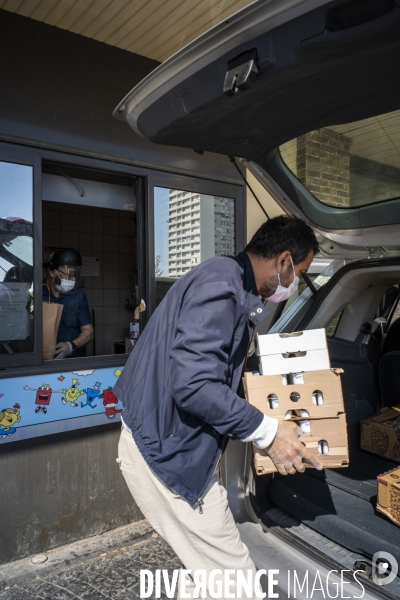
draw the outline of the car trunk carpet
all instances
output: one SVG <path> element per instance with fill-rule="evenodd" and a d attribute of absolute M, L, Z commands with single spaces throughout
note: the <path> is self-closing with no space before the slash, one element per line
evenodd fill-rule
<path fill-rule="evenodd" d="M 400 529 L 382 514 L 376 511 L 377 476 L 399 465 L 373 455 L 359 449 L 358 433 L 350 426 L 349 431 L 350 465 L 348 468 L 319 471 L 307 469 L 305 473 L 286 477 L 276 474 L 268 487 L 268 497 L 272 502 L 303 523 L 344 547 L 370 557 L 377 551 L 389 551 L 400 563 Z"/>

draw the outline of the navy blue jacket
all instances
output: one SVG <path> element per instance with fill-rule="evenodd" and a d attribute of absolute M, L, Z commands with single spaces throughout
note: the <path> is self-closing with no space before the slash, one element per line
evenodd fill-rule
<path fill-rule="evenodd" d="M 202 263 L 187 273 L 172 286 L 145 328 L 113 390 L 124 406 L 123 421 L 130 429 L 138 447 L 153 472 L 168 486 L 194 504 L 200 499 L 212 476 L 226 436 L 236 439 L 247 439 L 261 423 L 263 414 L 236 394 L 253 327 L 268 315 L 258 295 L 251 263 L 246 253 L 242 252 L 238 256 L 213 258 Z"/>

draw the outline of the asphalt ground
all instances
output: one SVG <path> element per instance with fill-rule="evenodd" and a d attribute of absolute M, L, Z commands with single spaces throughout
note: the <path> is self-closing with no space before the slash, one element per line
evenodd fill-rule
<path fill-rule="evenodd" d="M 111 532 L 76 542 L 50 551 L 45 554 L 27 558 L 0 566 L 0 600 L 131 600 L 140 598 L 140 569 L 146 569 L 152 571 L 167 569 L 171 578 L 174 569 L 180 569 L 182 565 L 168 544 L 152 530 L 146 520 L 135 524 L 120 528 Z M 161 586 L 161 598 L 166 598 L 163 586 Z M 36 563 L 37 559 L 45 562 Z M 149 598 L 155 598 L 155 593 Z"/>

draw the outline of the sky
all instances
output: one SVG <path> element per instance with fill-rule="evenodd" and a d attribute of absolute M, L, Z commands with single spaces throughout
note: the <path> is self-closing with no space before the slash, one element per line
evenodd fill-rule
<path fill-rule="evenodd" d="M 0 179 L 1 183 L 0 190 L 0 218 L 11 217 L 19 217 L 33 222 L 33 168 L 30 166 L 8 163 L 0 161 Z"/>

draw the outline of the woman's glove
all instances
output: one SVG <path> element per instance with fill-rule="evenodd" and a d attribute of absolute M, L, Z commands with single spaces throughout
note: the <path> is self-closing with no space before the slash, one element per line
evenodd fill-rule
<path fill-rule="evenodd" d="M 293 474 L 297 471 L 304 472 L 305 468 L 304 460 L 319 470 L 323 470 L 323 466 L 316 456 L 304 446 L 298 438 L 301 433 L 300 427 L 294 422 L 284 421 L 279 423 L 276 435 L 273 441 L 265 450 L 272 460 L 281 475 Z"/>
<path fill-rule="evenodd" d="M 71 343 L 67 341 L 68 342 L 61 342 L 56 345 L 54 359 L 62 359 L 68 357 L 72 352 L 72 348 L 73 350 Z"/>

